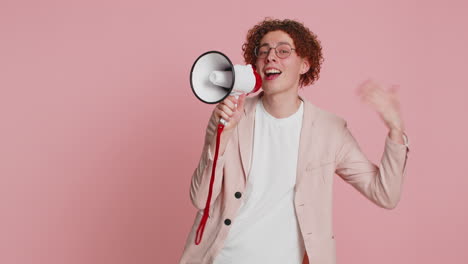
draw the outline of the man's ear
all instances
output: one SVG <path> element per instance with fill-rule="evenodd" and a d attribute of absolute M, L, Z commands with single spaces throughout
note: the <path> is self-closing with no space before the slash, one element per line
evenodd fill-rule
<path fill-rule="evenodd" d="M 309 61 L 305 58 L 304 57 L 302 62 L 301 69 L 301 75 L 307 73 L 309 70 L 310 69 L 310 65 Z"/>

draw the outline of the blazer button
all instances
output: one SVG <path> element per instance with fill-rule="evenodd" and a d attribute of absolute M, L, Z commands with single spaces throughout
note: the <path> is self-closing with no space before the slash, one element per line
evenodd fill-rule
<path fill-rule="evenodd" d="M 231 220 L 229 219 L 225 219 L 224 223 L 226 224 L 224 225 L 230 225 L 231 224 Z"/>
<path fill-rule="evenodd" d="M 235 195 L 236 198 L 239 199 L 243 196 L 242 195 L 241 192 L 236 192 Z"/>

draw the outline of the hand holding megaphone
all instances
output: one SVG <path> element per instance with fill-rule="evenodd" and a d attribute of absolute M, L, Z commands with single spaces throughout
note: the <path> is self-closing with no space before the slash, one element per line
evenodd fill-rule
<path fill-rule="evenodd" d="M 244 109 L 244 103 L 246 95 L 245 93 L 238 96 L 229 96 L 217 105 L 214 111 L 215 116 L 217 120 L 223 120 L 226 122 L 225 125 L 224 132 L 230 131 L 236 127 L 242 116 L 242 113 Z M 224 121 L 219 121 L 222 122 Z"/>
<path fill-rule="evenodd" d="M 244 102 L 247 94 L 243 94 L 239 96 L 229 96 L 216 106 L 213 112 L 214 118 L 221 123 L 225 120 L 226 121 L 224 127 L 222 135 L 219 142 L 219 152 L 222 156 L 224 154 L 227 144 L 232 134 L 233 129 L 237 126 L 242 117 L 242 113 L 244 109 Z M 217 146 L 212 145 L 211 149 L 211 153 L 215 153 L 215 147 Z"/>

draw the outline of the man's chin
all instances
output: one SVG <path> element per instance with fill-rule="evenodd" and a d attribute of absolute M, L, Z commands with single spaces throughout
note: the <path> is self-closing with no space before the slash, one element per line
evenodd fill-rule
<path fill-rule="evenodd" d="M 268 94 L 269 93 L 276 92 L 274 91 L 279 91 L 280 89 L 281 88 L 276 85 L 266 84 L 268 85 L 263 86 L 262 88 L 264 92 Z"/>

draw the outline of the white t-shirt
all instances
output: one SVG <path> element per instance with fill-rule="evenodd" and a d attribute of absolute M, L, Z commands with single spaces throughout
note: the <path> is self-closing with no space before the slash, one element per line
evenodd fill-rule
<path fill-rule="evenodd" d="M 237 217 L 233 222 L 223 248 L 215 259 L 213 264 L 256 264 L 260 263 L 279 264 L 302 264 L 304 252 L 304 244 L 297 221 L 294 206 L 294 189 L 296 178 L 297 159 L 299 147 L 299 142 L 303 113 L 303 104 L 302 100 L 298 111 L 289 117 L 278 119 L 270 115 L 264 108 L 261 98 L 256 107 L 252 167 L 248 179 L 246 191 L 241 198 L 243 202 Z"/>

